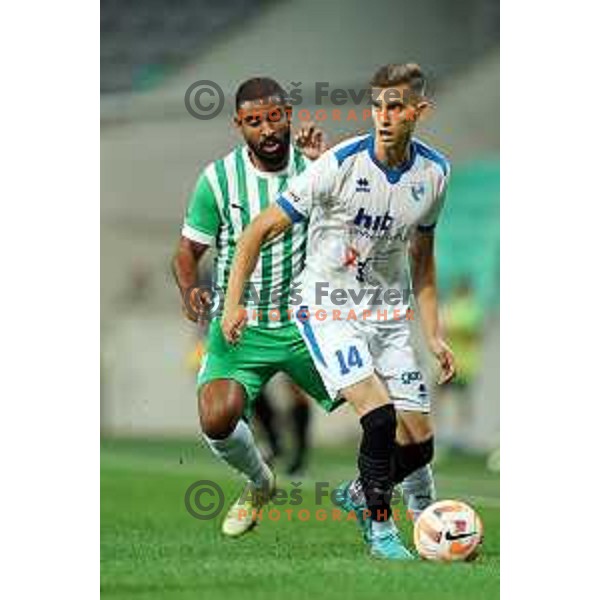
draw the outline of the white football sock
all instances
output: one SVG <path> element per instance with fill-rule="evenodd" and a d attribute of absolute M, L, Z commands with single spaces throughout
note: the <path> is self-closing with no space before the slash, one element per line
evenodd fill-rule
<path fill-rule="evenodd" d="M 408 510 L 412 511 L 415 521 L 423 510 L 428 506 L 435 501 L 436 496 L 435 487 L 431 465 L 429 464 L 418 469 L 412 473 L 402 481 L 401 486 L 404 502 Z"/>
<path fill-rule="evenodd" d="M 253 435 L 248 425 L 244 420 L 240 419 L 232 433 L 224 439 L 212 439 L 205 435 L 202 435 L 214 453 L 233 468 L 247 477 L 257 488 L 261 489 L 267 486 L 272 477 L 269 467 L 264 461 L 254 441 Z"/>

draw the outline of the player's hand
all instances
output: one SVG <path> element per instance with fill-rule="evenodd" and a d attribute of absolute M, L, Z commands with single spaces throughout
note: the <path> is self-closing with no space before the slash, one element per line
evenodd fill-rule
<path fill-rule="evenodd" d="M 221 321 L 221 328 L 226 341 L 231 344 L 234 344 L 238 342 L 240 338 L 247 321 L 247 313 L 244 307 L 240 305 L 237 305 L 231 309 L 225 308 Z"/>
<path fill-rule="evenodd" d="M 200 288 L 194 288 L 188 293 L 184 297 L 182 305 L 182 311 L 187 319 L 195 323 L 201 318 L 204 312 L 209 312 L 212 298 L 210 292 L 207 290 L 203 290 Z"/>
<path fill-rule="evenodd" d="M 437 338 L 429 342 L 430 348 L 437 360 L 440 367 L 440 374 L 438 380 L 438 385 L 443 385 L 451 381 L 454 377 L 456 373 L 456 368 L 454 355 L 452 351 L 444 341 L 438 338 Z"/>
<path fill-rule="evenodd" d="M 296 133 L 294 139 L 295 145 L 299 147 L 307 158 L 311 160 L 316 160 L 326 149 L 326 142 L 324 133 L 321 129 L 316 127 L 314 123 L 310 122 L 307 122 L 302 124 Z"/>

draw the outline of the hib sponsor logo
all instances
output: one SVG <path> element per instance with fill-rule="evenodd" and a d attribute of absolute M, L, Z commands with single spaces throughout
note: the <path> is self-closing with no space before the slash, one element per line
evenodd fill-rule
<path fill-rule="evenodd" d="M 364 207 L 361 207 L 356 215 L 354 221 L 354 225 L 360 228 L 363 228 L 373 232 L 384 232 L 389 230 L 393 220 L 387 211 L 384 215 L 370 215 L 365 211 Z"/>

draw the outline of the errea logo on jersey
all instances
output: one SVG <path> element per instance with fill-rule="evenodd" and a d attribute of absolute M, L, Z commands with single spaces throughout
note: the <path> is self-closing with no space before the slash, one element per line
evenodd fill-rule
<path fill-rule="evenodd" d="M 354 225 L 370 230 L 374 232 L 379 231 L 388 231 L 393 220 L 387 211 L 384 215 L 370 215 L 365 211 L 364 207 L 361 207 L 356 215 L 354 221 Z"/>
<path fill-rule="evenodd" d="M 357 179 L 356 184 L 356 191 L 359 192 L 368 192 L 370 191 L 368 179 L 361 177 Z"/>

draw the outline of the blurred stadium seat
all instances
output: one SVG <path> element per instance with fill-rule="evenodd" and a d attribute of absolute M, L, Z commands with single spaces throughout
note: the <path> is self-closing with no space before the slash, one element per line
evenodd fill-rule
<path fill-rule="evenodd" d="M 446 295 L 460 280 L 467 278 L 472 282 L 477 298 L 487 310 L 498 308 L 499 296 L 499 231 L 500 171 L 499 161 L 490 160 L 459 165 L 453 171 L 452 178 L 438 236 L 438 266 L 442 294 Z"/>
<path fill-rule="evenodd" d="M 269 0 L 227 0 L 216 3 L 209 0 L 148 0 L 142 3 L 137 0 L 101 0 L 101 92 L 125 92 L 148 87 L 159 81 L 165 73 L 185 63 L 203 51 L 214 39 L 216 32 L 220 33 L 240 21 L 251 11 L 265 4 Z"/>

